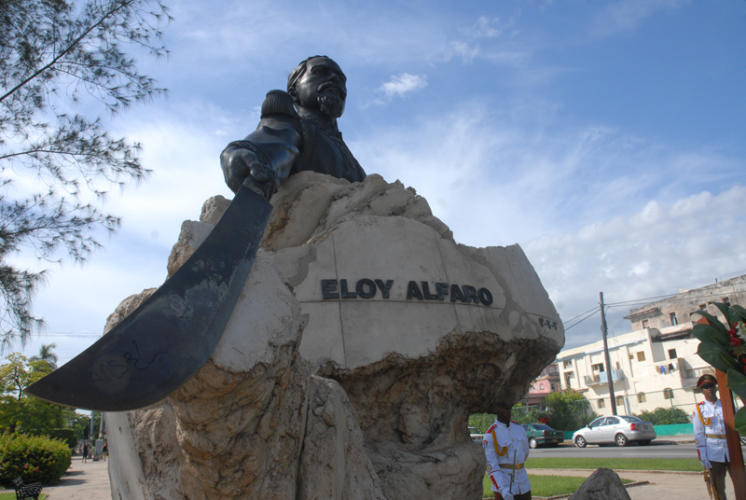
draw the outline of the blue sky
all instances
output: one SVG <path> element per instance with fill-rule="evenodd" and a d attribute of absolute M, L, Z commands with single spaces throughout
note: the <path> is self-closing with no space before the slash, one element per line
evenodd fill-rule
<path fill-rule="evenodd" d="M 202 202 L 214 194 L 230 195 L 220 173 L 218 155 L 227 142 L 246 136 L 255 126 L 265 92 L 284 87 L 288 72 L 305 56 L 325 53 L 336 60 L 348 76 L 348 102 L 340 127 L 349 146 L 368 173 L 378 173 L 391 183 L 398 179 L 428 199 L 434 214 L 450 226 L 457 241 L 474 246 L 521 244 L 565 321 L 596 306 L 600 290 L 610 303 L 671 294 L 746 272 L 746 239 L 743 235 L 746 210 L 746 1 L 695 2 L 647 0 L 643 1 L 377 2 L 213 1 L 180 1 L 170 7 L 175 21 L 165 28 L 170 57 L 156 60 L 138 54 L 142 69 L 170 90 L 167 98 L 140 104 L 111 119 L 111 129 L 143 144 L 143 162 L 154 174 L 138 186 L 111 193 L 105 208 L 123 217 L 123 226 L 84 267 L 69 263 L 51 268 L 46 284 L 36 296 L 35 312 L 47 320 L 46 330 L 28 342 L 24 352 L 34 354 L 41 343 L 56 343 L 62 362 L 80 352 L 100 335 L 107 316 L 124 296 L 163 283 L 167 258 L 184 219 L 197 219 Z M 599 315 L 567 330 L 567 347 L 599 339 Z M 610 309 L 610 334 L 628 332 L 624 306 Z M 29 256 L 18 255 L 17 262 L 32 264 Z"/>

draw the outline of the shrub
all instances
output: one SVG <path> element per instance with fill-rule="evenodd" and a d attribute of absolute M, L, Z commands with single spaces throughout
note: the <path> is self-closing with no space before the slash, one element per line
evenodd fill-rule
<path fill-rule="evenodd" d="M 532 406 L 525 406 L 521 403 L 517 403 L 512 409 L 511 419 L 520 424 L 529 424 L 539 422 L 543 419 L 548 418 L 548 412 L 544 411 Z"/>
<path fill-rule="evenodd" d="M 638 415 L 642 420 L 651 422 L 655 425 L 680 424 L 688 423 L 690 422 L 688 414 L 679 408 L 671 408 L 659 407 L 652 411 L 645 411 Z"/>
<path fill-rule="evenodd" d="M 494 414 L 482 413 L 478 414 L 474 414 L 470 415 L 468 421 L 468 425 L 472 427 L 476 427 L 480 433 L 484 433 L 494 422 L 496 417 Z"/>
<path fill-rule="evenodd" d="M 564 391 L 551 393 L 546 397 L 544 401 L 548 408 L 548 425 L 555 429 L 564 430 L 576 430 L 587 424 L 595 415 L 590 408 L 589 401 L 581 394 L 568 389 Z"/>
<path fill-rule="evenodd" d="M 66 443 L 70 449 L 73 449 L 79 440 L 79 439 L 76 435 L 75 430 L 71 429 L 59 428 L 54 428 L 56 429 L 51 429 L 45 432 L 33 433 L 34 434 L 46 434 L 51 438 L 60 440 Z"/>
<path fill-rule="evenodd" d="M 2 434 L 0 438 L 0 484 L 10 487 L 14 479 L 19 476 L 27 483 L 39 481 L 46 485 L 56 483 L 71 464 L 71 451 L 65 442 L 44 436 L 32 436 L 13 434 Z"/>

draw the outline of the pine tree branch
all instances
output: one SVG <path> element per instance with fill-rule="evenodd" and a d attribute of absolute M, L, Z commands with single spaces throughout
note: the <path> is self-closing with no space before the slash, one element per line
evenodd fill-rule
<path fill-rule="evenodd" d="M 54 65 L 74 48 L 86 37 L 97 28 L 109 17 L 130 4 L 134 3 L 137 0 L 125 0 L 115 8 L 108 11 L 96 22 L 75 39 L 48 63 L 33 73 L 27 78 L 20 82 L 4 95 L 0 97 L 0 102 L 3 102 L 6 98 L 14 93 Z"/>

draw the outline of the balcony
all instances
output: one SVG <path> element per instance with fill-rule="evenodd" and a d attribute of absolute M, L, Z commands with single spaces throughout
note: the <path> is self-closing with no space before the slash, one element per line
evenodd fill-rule
<path fill-rule="evenodd" d="M 593 376 L 584 376 L 584 381 L 586 386 L 591 386 L 608 384 L 608 378 L 606 372 L 602 372 Z M 620 369 L 616 369 L 611 371 L 612 377 L 612 382 L 616 382 L 625 378 L 624 371 Z"/>
<path fill-rule="evenodd" d="M 681 379 L 682 388 L 694 389 L 697 381 L 700 376 L 706 373 L 710 374 L 714 373 L 714 369 L 708 365 L 702 366 L 694 369 L 687 361 L 680 359 L 680 362 L 678 366 Z"/>

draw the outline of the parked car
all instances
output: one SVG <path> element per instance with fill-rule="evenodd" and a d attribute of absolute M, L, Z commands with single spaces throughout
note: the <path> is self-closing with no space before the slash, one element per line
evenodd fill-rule
<path fill-rule="evenodd" d="M 562 431 L 558 431 L 543 423 L 533 423 L 531 424 L 524 424 L 523 426 L 526 431 L 530 448 L 535 448 L 541 445 L 555 446 L 564 440 L 564 436 Z"/>
<path fill-rule="evenodd" d="M 479 432 L 479 429 L 475 427 L 468 427 L 469 433 L 470 433 L 470 437 L 472 441 L 480 444 L 483 438 L 483 434 Z"/>
<path fill-rule="evenodd" d="M 648 445 L 657 436 L 652 423 L 643 421 L 637 417 L 619 415 L 600 417 L 594 420 L 585 427 L 578 430 L 573 434 L 573 442 L 577 447 L 582 448 L 589 444 L 598 444 L 613 443 L 621 447 L 625 446 L 630 442 L 637 442 L 641 445 Z"/>

